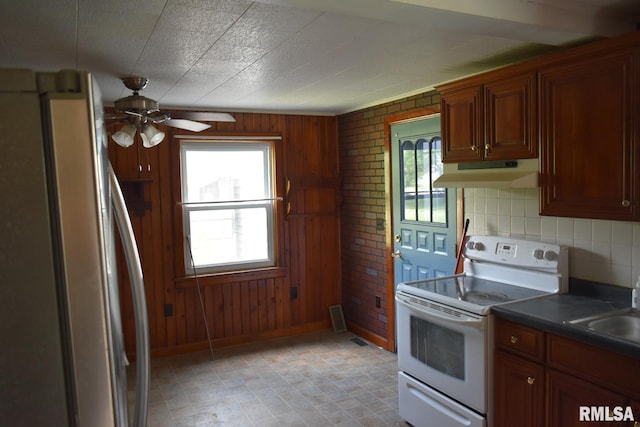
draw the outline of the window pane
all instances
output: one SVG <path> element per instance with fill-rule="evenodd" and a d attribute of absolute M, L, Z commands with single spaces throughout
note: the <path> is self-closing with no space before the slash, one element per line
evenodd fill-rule
<path fill-rule="evenodd" d="M 202 149 L 191 149 L 186 151 L 184 159 L 186 172 L 184 186 L 184 196 L 186 202 L 201 202 L 242 200 L 270 198 L 269 176 L 267 172 L 268 163 L 268 151 L 259 147 L 245 150 L 233 149 L 224 150 L 224 147 L 219 147 L 214 151 L 206 151 Z"/>
<path fill-rule="evenodd" d="M 432 222 L 446 224 L 446 215 L 447 197 L 446 188 L 439 187 L 433 187 L 433 182 L 442 175 L 443 171 L 441 141 L 441 137 L 434 137 L 431 141 L 431 175 L 432 197 L 433 215 Z"/>
<path fill-rule="evenodd" d="M 251 208 L 205 210 L 190 211 L 188 219 L 195 267 L 266 261 L 270 260 L 269 216 L 265 207 Z"/>
<path fill-rule="evenodd" d="M 430 161 L 430 149 L 428 141 L 421 139 L 416 143 L 416 156 L 417 184 L 418 188 L 417 192 L 418 214 L 418 221 L 427 222 L 431 221 L 431 189 L 430 170 L 431 166 Z"/>
<path fill-rule="evenodd" d="M 416 190 L 416 180 L 415 157 L 414 145 L 412 141 L 405 141 L 401 146 L 402 159 L 401 160 L 402 173 L 401 177 L 402 181 L 403 220 L 415 221 L 417 219 Z"/>

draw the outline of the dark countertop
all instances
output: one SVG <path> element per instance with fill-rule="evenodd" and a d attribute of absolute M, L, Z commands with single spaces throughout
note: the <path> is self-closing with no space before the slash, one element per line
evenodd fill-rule
<path fill-rule="evenodd" d="M 594 285 L 587 282 L 571 280 L 570 285 L 570 293 L 559 295 L 551 295 L 539 298 L 492 307 L 492 313 L 499 317 L 532 327 L 623 354 L 640 359 L 640 344 L 572 325 L 563 322 L 590 316 L 618 310 L 630 307 L 631 289 L 604 285 Z"/>

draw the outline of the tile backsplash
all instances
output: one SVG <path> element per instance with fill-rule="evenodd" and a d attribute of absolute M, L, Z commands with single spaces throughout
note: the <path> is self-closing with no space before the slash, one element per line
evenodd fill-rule
<path fill-rule="evenodd" d="M 538 189 L 492 189 L 464 189 L 465 217 L 470 219 L 469 234 L 488 234 L 508 236 L 561 244 L 569 246 L 570 276 L 591 281 L 627 287 L 632 287 L 640 274 L 640 223 L 631 222 L 540 216 Z"/>

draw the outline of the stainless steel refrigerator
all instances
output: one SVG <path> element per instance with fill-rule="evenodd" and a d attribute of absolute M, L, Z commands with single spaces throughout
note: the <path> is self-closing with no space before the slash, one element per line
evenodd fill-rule
<path fill-rule="evenodd" d="M 143 278 L 135 239 L 118 183 L 109 163 L 102 102 L 99 89 L 89 73 L 68 70 L 52 73 L 2 69 L 0 74 L 0 348 L 0 426 L 146 426 L 149 379 L 149 338 Z M 135 408 L 129 416 L 124 343 L 120 314 L 115 249 L 118 233 L 121 238 L 128 265 L 136 314 L 136 389 Z"/>

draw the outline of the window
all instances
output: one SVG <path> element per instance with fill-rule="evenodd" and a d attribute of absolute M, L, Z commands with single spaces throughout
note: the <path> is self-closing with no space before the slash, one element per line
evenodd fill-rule
<path fill-rule="evenodd" d="M 198 273 L 230 271 L 273 266 L 275 262 L 274 247 L 274 214 L 275 208 L 272 143 L 263 141 L 238 142 L 208 141 L 189 142 L 183 140 L 180 146 L 183 220 L 185 243 L 185 272 L 193 274 L 195 269 Z"/>
<path fill-rule="evenodd" d="M 401 142 L 401 168 L 402 172 L 401 179 L 403 197 L 402 216 L 403 220 L 437 223 L 442 224 L 446 223 L 447 196 L 446 189 L 434 187 L 434 182 L 442 173 L 441 150 L 441 139 L 438 135 L 428 137 L 421 137 L 416 140 L 408 139 Z"/>

